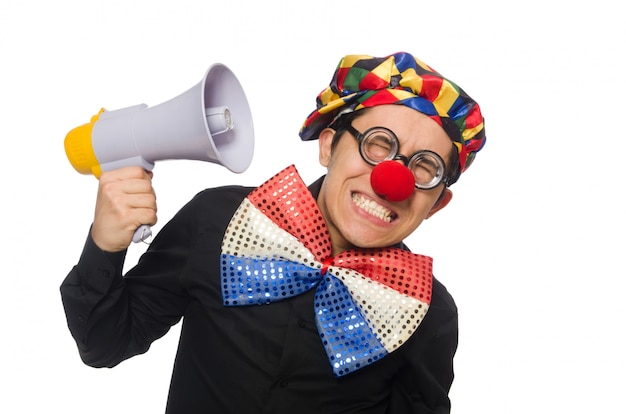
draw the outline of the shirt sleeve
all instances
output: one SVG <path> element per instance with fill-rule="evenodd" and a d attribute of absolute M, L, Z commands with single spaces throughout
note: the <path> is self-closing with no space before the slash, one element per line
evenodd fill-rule
<path fill-rule="evenodd" d="M 453 366 L 453 359 L 456 352 L 458 341 L 458 312 L 452 297 L 447 291 L 444 286 L 435 279 L 431 306 L 418 331 L 423 330 L 420 335 L 414 335 L 413 339 L 416 343 L 408 357 L 406 363 L 396 379 L 392 391 L 389 413 L 400 414 L 449 414 L 451 407 L 449 393 L 454 377 Z"/>
<path fill-rule="evenodd" d="M 128 358 L 147 351 L 152 342 L 166 334 L 171 327 L 180 321 L 188 304 L 188 297 L 180 280 L 194 236 L 195 223 L 198 207 L 194 199 L 179 211 L 175 217 L 156 235 L 146 253 L 142 255 L 138 264 L 126 274 L 122 275 L 126 252 L 109 253 L 103 251 L 88 237 L 79 260 L 66 277 L 60 288 L 62 300 L 69 329 L 77 345 L 80 356 L 85 364 L 96 367 L 113 367 Z"/>

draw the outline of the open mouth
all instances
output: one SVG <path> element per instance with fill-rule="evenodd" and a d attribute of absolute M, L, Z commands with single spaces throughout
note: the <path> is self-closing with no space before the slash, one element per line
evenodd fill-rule
<path fill-rule="evenodd" d="M 358 207 L 366 212 L 371 215 L 383 221 L 389 223 L 397 217 L 393 212 L 372 200 L 361 195 L 353 192 L 352 196 L 352 200 Z"/>

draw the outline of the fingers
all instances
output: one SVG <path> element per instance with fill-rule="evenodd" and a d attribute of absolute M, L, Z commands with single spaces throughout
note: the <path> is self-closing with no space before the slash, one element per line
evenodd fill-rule
<path fill-rule="evenodd" d="M 136 229 L 143 224 L 153 226 L 157 220 L 157 212 L 156 197 L 152 183 L 152 172 L 146 171 L 140 167 L 126 167 L 103 173 L 100 177 L 93 224 L 92 229 L 92 237 L 94 241 L 103 251 L 119 251 L 127 248 Z"/>

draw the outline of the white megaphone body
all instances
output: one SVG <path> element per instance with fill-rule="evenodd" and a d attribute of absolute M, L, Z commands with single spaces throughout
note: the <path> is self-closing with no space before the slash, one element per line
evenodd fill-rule
<path fill-rule="evenodd" d="M 239 82 L 230 69 L 222 64 L 214 64 L 206 72 L 201 82 L 175 98 L 152 107 L 142 104 L 111 111 L 103 109 L 91 118 L 90 123 L 79 126 L 68 133 L 64 142 L 66 154 L 73 167 L 81 174 L 92 174 L 98 178 L 104 172 L 127 166 L 140 166 L 148 170 L 153 169 L 155 161 L 181 159 L 205 161 L 219 164 L 236 173 L 244 172 L 250 165 L 254 150 L 254 132 L 252 118 L 247 99 Z M 136 230 L 133 242 L 143 241 L 152 234 L 149 226 L 145 225 Z"/>

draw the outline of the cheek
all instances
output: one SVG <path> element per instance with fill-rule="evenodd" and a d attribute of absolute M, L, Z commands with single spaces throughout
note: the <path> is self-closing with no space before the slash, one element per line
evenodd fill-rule
<path fill-rule="evenodd" d="M 437 197 L 431 196 L 425 196 L 417 191 L 411 204 L 411 214 L 413 222 L 417 223 L 417 227 L 424 220 L 428 218 L 437 200 Z"/>
<path fill-rule="evenodd" d="M 371 173 L 372 167 L 363 160 L 360 155 L 357 148 L 340 148 L 338 145 L 331 154 L 327 168 L 328 172 L 346 179 L 364 175 Z"/>

